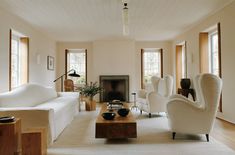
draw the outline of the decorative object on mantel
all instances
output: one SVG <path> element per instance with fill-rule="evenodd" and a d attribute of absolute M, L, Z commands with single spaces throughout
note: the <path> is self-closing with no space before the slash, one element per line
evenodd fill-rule
<path fill-rule="evenodd" d="M 87 83 L 85 86 L 84 86 L 80 88 L 80 91 L 81 95 L 82 95 L 87 98 L 85 100 L 86 104 L 85 105 L 86 111 L 91 111 L 96 110 L 96 102 L 93 98 L 96 94 L 100 93 L 103 89 L 99 86 L 98 86 L 97 82 L 90 82 L 89 86 Z"/>

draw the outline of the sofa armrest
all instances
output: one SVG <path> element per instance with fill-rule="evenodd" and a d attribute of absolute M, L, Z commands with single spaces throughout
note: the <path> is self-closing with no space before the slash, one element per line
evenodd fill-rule
<path fill-rule="evenodd" d="M 53 109 L 41 109 L 33 107 L 21 107 L 17 108 L 0 108 L 0 115 L 1 117 L 6 116 L 13 116 L 21 119 L 21 124 L 22 130 L 23 132 L 30 128 L 36 128 L 41 127 L 46 128 L 47 132 L 48 138 L 47 140 L 48 144 L 52 144 L 54 140 L 55 135 L 55 130 L 53 114 Z"/>
<path fill-rule="evenodd" d="M 68 96 L 73 97 L 79 98 L 80 96 L 80 92 L 58 92 L 58 96 L 61 97 L 70 97 Z"/>

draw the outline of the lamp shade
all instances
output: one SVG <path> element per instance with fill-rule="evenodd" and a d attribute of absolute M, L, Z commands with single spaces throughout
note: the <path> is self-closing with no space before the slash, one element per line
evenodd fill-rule
<path fill-rule="evenodd" d="M 75 77 L 80 77 L 80 75 L 76 73 L 75 69 L 74 72 L 69 74 L 68 75 L 68 76 Z"/>

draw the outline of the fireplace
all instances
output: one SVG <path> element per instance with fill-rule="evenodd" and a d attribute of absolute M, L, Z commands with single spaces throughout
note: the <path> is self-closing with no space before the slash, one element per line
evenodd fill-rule
<path fill-rule="evenodd" d="M 104 91 L 100 93 L 100 102 L 108 102 L 113 100 L 117 100 L 129 102 L 129 75 L 101 75 L 100 78 L 100 84 L 104 89 Z"/>

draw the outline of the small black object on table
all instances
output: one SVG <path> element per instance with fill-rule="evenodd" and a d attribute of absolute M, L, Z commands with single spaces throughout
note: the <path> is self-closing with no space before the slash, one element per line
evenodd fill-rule
<path fill-rule="evenodd" d="M 4 117 L 0 117 L 0 123 L 10 123 L 15 121 L 15 117 L 13 116 L 6 116 Z"/>
<path fill-rule="evenodd" d="M 188 98 L 188 95 L 191 94 L 193 98 L 194 102 L 195 100 L 195 93 L 194 89 L 191 88 L 187 89 L 178 88 L 178 92 L 177 93 L 182 95 Z"/>

